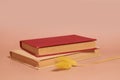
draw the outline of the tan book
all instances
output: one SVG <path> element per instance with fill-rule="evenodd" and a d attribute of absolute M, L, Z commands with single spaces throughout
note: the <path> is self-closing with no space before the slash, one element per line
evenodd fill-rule
<path fill-rule="evenodd" d="M 36 57 L 33 55 L 23 50 L 16 50 L 10 51 L 10 54 L 11 58 L 19 61 L 25 63 L 29 64 L 35 67 L 39 67 L 37 68 L 51 65 L 54 65 L 56 61 L 56 58 L 60 56 L 68 56 L 77 61 L 91 58 L 99 56 L 98 49 L 96 49 L 96 50 L 88 52 L 86 51 L 80 52 L 76 52 L 67 54 L 63 54 L 50 56 L 40 57 Z"/>

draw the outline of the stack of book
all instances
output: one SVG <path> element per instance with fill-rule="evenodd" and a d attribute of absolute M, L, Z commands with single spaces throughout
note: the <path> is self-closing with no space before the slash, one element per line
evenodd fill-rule
<path fill-rule="evenodd" d="M 14 50 L 10 51 L 10 54 L 11 58 L 22 62 L 25 63 L 29 64 L 36 67 L 40 67 L 47 66 L 55 64 L 56 60 L 57 57 L 64 56 L 68 56 L 75 60 L 77 60 L 77 61 L 91 58 L 95 57 L 99 55 L 98 53 L 98 49 L 96 47 L 96 39 L 85 37 L 77 35 L 67 35 L 65 36 L 59 36 L 55 37 L 41 38 L 37 39 L 21 40 L 20 43 L 20 47 L 23 49 L 19 50 Z"/>

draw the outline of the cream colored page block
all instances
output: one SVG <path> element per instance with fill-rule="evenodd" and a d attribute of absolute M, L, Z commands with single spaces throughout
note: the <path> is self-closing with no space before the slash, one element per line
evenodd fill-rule
<path fill-rule="evenodd" d="M 67 56 L 68 56 L 73 59 L 77 61 L 88 59 L 96 57 L 100 56 L 99 55 L 99 53 L 77 53 L 75 54 L 71 55 L 73 54 L 69 55 L 64 55 Z M 55 64 L 56 60 L 56 58 L 50 58 L 52 59 L 44 60 L 40 61 L 39 63 L 39 67 L 47 66 Z"/>
<path fill-rule="evenodd" d="M 81 50 L 88 49 L 95 48 L 96 44 L 95 41 L 93 42 L 89 42 L 85 43 L 87 42 L 83 43 L 79 43 L 66 45 L 56 46 L 52 47 L 40 48 L 39 51 L 39 55 L 44 54 L 58 53 L 67 52 L 72 51 Z"/>

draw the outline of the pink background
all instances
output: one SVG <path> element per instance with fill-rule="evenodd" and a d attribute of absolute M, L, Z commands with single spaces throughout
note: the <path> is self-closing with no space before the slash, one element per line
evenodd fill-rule
<path fill-rule="evenodd" d="M 20 63 L 15 61 L 13 61 L 8 58 L 10 49 L 11 50 L 20 48 L 19 47 L 19 41 L 23 39 L 28 39 L 41 37 L 60 36 L 58 35 L 76 34 L 91 37 L 96 38 L 98 39 L 97 43 L 100 48 L 101 53 L 101 57 L 93 59 L 88 60 L 87 59 L 85 63 L 89 63 L 89 62 L 102 59 L 111 56 L 115 56 L 120 55 L 120 1 L 118 0 L 0 0 L 0 54 L 0 80 L 120 80 L 120 60 L 116 60 L 104 63 L 89 66 L 72 68 L 71 70 L 65 71 L 54 72 L 51 70 L 55 67 L 43 68 L 39 69 L 41 70 L 36 70 Z M 83 62 L 79 62 L 80 65 Z"/>

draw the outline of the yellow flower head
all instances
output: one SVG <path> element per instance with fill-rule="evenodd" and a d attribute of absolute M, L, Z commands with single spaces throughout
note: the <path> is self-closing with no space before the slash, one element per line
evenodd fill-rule
<path fill-rule="evenodd" d="M 77 66 L 77 62 L 71 58 L 66 56 L 64 56 L 56 58 L 56 67 L 59 69 L 69 69 L 73 67 L 71 66 Z"/>
<path fill-rule="evenodd" d="M 61 70 L 65 69 L 69 69 L 73 66 L 72 65 L 63 61 L 56 63 L 56 65 L 57 69 L 61 69 Z"/>

